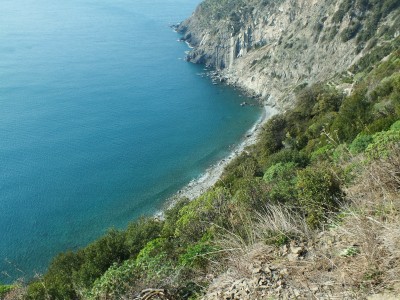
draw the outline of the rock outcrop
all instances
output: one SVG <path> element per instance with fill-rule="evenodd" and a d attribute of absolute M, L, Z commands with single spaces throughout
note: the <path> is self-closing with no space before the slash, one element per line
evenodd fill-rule
<path fill-rule="evenodd" d="M 371 12 L 362 4 L 369 1 L 329 0 L 225 0 L 221 1 L 207 0 L 200 4 L 193 15 L 178 26 L 178 31 L 183 34 L 183 39 L 195 48 L 186 56 L 189 61 L 206 65 L 219 71 L 220 75 L 230 84 L 237 85 L 258 96 L 282 107 L 292 104 L 294 91 L 299 88 L 321 81 L 327 81 L 334 75 L 345 71 L 377 43 L 377 39 L 355 38 L 366 30 L 378 30 L 378 28 L 369 28 L 368 16 Z M 379 28 L 393 26 L 395 14 L 380 15 Z M 392 37 L 399 34 L 398 30 L 394 32 Z"/>

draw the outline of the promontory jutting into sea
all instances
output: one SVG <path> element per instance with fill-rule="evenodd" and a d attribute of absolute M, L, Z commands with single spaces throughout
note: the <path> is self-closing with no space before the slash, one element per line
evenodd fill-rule
<path fill-rule="evenodd" d="M 207 167 L 226 156 L 261 115 L 261 109 L 256 106 L 240 106 L 243 101 L 251 102 L 234 89 L 221 85 L 213 85 L 205 75 L 204 67 L 183 61 L 188 45 L 176 41 L 181 37 L 168 26 L 187 18 L 200 1 L 196 0 L 130 1 L 90 0 L 53 1 L 49 0 L 5 0 L 0 2 L 0 166 L 0 229 L 0 282 L 7 283 L 20 277 L 29 278 L 36 272 L 43 272 L 53 256 L 62 251 L 75 250 L 104 234 L 111 227 L 122 228 L 140 215 L 150 215 L 162 209 L 164 201 L 191 180 L 201 175 Z"/>

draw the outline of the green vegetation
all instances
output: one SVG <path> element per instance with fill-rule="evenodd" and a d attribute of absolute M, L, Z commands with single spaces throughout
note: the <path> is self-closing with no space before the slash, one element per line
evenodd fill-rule
<path fill-rule="evenodd" d="M 400 61 L 399 38 L 378 46 L 351 68 L 355 76 L 342 79 L 354 83 L 353 92 L 348 97 L 331 85 L 321 83 L 297 89 L 297 104 L 283 114 L 275 115 L 263 126 L 258 143 L 251 147 L 232 162 L 225 170 L 221 180 L 207 192 L 190 202 L 186 199 L 180 199 L 174 207 L 166 211 L 163 219 L 143 218 L 131 223 L 126 230 L 111 230 L 104 236 L 81 250 L 63 253 L 54 258 L 46 274 L 28 285 L 25 299 L 120 299 L 128 293 L 132 295 L 148 287 L 165 288 L 177 299 L 194 299 L 207 284 L 204 280 L 207 274 L 224 271 L 223 262 L 226 249 L 217 241 L 222 236 L 231 236 L 246 245 L 253 237 L 248 229 L 262 218 L 268 219 L 268 209 L 274 205 L 284 205 L 287 209 L 283 214 L 288 216 L 294 212 L 306 222 L 310 228 L 317 229 L 326 225 L 327 217 L 340 211 L 341 204 L 346 203 L 346 196 L 343 190 L 354 179 L 355 171 L 364 166 L 351 160 L 358 155 L 364 158 L 363 163 L 379 161 L 397 151 L 400 140 Z M 334 18 L 339 23 L 353 8 L 365 13 L 366 7 L 373 7 L 371 12 L 361 14 L 368 24 L 347 32 L 345 40 L 359 34 L 361 42 L 370 38 L 381 17 L 387 15 L 392 8 L 399 6 L 399 1 L 344 0 Z M 298 238 L 299 233 L 291 229 L 279 230 L 272 226 L 260 234 L 265 242 L 274 246 L 282 246 Z M 222 8 L 226 4 L 239 5 L 237 1 L 228 0 L 219 2 L 209 0 L 203 3 L 201 8 L 210 10 L 220 18 L 224 17 Z M 358 256 L 359 248 L 349 247 L 341 254 L 347 257 Z M 0 296 L 8 292 L 11 286 L 0 286 Z M 376 276 L 372 273 L 364 275 L 369 278 Z"/>
<path fill-rule="evenodd" d="M 9 285 L 1 285 L 0 283 L 0 298 L 2 298 L 4 296 L 13 289 L 13 286 Z"/>
<path fill-rule="evenodd" d="M 400 6 L 400 2 L 395 0 L 343 0 L 332 18 L 333 23 L 338 24 L 342 23 L 346 15 L 350 20 L 348 27 L 343 30 L 340 35 L 343 42 L 347 42 L 347 41 L 357 37 L 357 42 L 361 49 L 365 47 L 366 43 L 377 34 L 378 29 L 381 24 L 382 19 L 388 16 L 393 11 Z M 386 35 L 387 38 L 393 38 L 395 35 L 396 28 L 398 28 L 398 19 L 393 24 L 382 29 L 380 33 L 382 35 Z M 398 11 L 396 17 L 399 17 Z"/>
<path fill-rule="evenodd" d="M 302 214 L 310 227 L 317 228 L 325 223 L 327 215 L 337 212 L 346 198 L 341 188 L 352 180 L 351 169 L 342 169 L 341 163 L 360 153 L 373 160 L 383 157 L 400 141 L 400 81 L 400 51 L 396 51 L 385 61 L 378 64 L 361 78 L 350 96 L 345 96 L 339 91 L 321 83 L 298 91 L 298 104 L 284 114 L 274 116 L 264 126 L 258 143 L 231 163 L 226 169 L 220 181 L 209 191 L 191 202 L 183 199 L 174 207 L 166 212 L 163 220 L 144 218 L 130 224 L 125 231 L 110 230 L 105 236 L 79 251 L 63 253 L 55 258 L 43 278 L 29 285 L 27 299 L 62 299 L 85 298 L 90 299 L 117 298 L 128 292 L 133 293 L 150 286 L 167 288 L 179 299 L 188 299 L 200 291 L 201 281 L 212 266 L 211 261 L 222 259 L 220 246 L 214 242 L 216 237 L 229 233 L 242 238 L 244 242 L 250 239 L 246 220 L 251 220 L 258 214 L 263 214 L 269 205 L 284 203 Z M 293 234 L 284 234 L 278 231 L 270 230 L 264 234 L 266 242 L 272 245 L 282 245 L 297 237 Z"/>

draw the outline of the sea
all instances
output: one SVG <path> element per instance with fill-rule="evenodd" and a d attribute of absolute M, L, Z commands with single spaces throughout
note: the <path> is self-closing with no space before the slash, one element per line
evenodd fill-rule
<path fill-rule="evenodd" d="M 190 16 L 200 0 L 0 0 L 0 283 L 10 283 L 20 278 L 27 280 L 38 274 L 43 274 L 52 258 L 62 251 L 79 249 L 104 234 L 110 228 L 123 229 L 131 221 L 143 215 L 152 215 L 163 209 L 166 200 L 193 179 L 197 178 L 211 165 L 229 154 L 234 146 L 261 116 L 262 108 L 255 106 L 240 106 L 242 102 L 250 100 L 233 88 L 222 85 L 214 85 L 205 74 L 204 66 L 191 64 L 184 60 L 188 45 L 178 41 L 180 36 L 169 27 Z"/>

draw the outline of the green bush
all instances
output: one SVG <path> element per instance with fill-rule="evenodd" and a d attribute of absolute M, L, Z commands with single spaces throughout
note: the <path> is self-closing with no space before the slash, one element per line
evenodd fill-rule
<path fill-rule="evenodd" d="M 231 190 L 231 193 L 234 193 L 231 201 L 233 205 L 237 206 L 238 209 L 244 211 L 257 211 L 261 208 L 265 206 L 269 199 L 266 190 L 266 186 L 262 179 L 263 178 L 242 178 L 235 181 L 234 189 Z M 228 209 L 232 209 L 230 204 Z"/>
<path fill-rule="evenodd" d="M 164 237 L 172 239 L 174 237 L 176 228 L 176 223 L 179 219 L 180 218 L 179 213 L 181 209 L 187 205 L 190 201 L 186 198 L 182 198 L 177 201 L 171 208 L 167 209 L 164 213 L 164 224 L 162 229 L 161 236 Z"/>
<path fill-rule="evenodd" d="M 286 136 L 285 132 L 286 122 L 282 115 L 275 115 L 265 124 L 261 133 L 260 142 L 259 148 L 263 149 L 261 154 L 265 157 L 274 153 L 278 151 L 283 148 L 283 142 Z"/>
<path fill-rule="evenodd" d="M 342 200 L 343 196 L 338 179 L 334 175 L 330 170 L 329 165 L 321 165 L 317 166 L 312 166 L 298 172 L 298 175 L 296 187 L 298 192 L 298 197 L 299 203 L 306 213 L 307 215 L 307 222 L 312 227 L 318 227 L 324 219 L 327 213 L 335 211 L 338 207 L 339 202 Z"/>
<path fill-rule="evenodd" d="M 291 201 L 296 198 L 296 191 L 295 187 L 296 177 L 296 172 L 297 168 L 295 162 L 290 162 L 288 163 L 278 163 L 268 168 L 265 173 L 263 178 L 265 182 L 269 184 L 268 196 L 272 201 L 277 202 L 282 202 Z"/>
<path fill-rule="evenodd" d="M 372 136 L 370 135 L 362 134 L 362 133 L 358 135 L 357 136 L 349 146 L 349 149 L 352 154 L 357 154 L 363 152 L 364 152 L 367 147 L 373 140 Z"/>
<path fill-rule="evenodd" d="M 63 294 L 58 294 L 62 297 L 54 298 L 56 297 L 51 297 L 46 291 L 45 287 L 42 282 L 38 281 L 33 281 L 35 282 L 30 283 L 27 290 L 25 298 L 28 300 L 46 300 L 50 298 L 51 299 L 72 299 L 76 298 L 76 295 L 73 296 L 73 298 L 68 298 L 67 294 L 61 295 Z"/>
<path fill-rule="evenodd" d="M 313 151 L 310 156 L 311 157 L 311 161 L 314 162 L 325 160 L 329 160 L 331 155 L 333 151 L 333 146 L 330 144 L 323 146 Z"/>
<path fill-rule="evenodd" d="M 110 230 L 105 236 L 85 248 L 77 253 L 83 257 L 83 262 L 79 269 L 73 273 L 73 278 L 74 286 L 83 289 L 89 289 L 96 279 L 102 276 L 103 273 L 111 266 L 115 263 L 121 262 L 129 257 L 129 253 L 125 246 L 125 234 L 116 230 Z"/>
<path fill-rule="evenodd" d="M 182 208 L 179 213 L 179 218 L 176 223 L 175 235 L 185 242 L 197 242 L 206 232 L 208 228 L 212 226 L 212 223 L 223 223 L 224 215 L 226 208 L 227 199 L 229 195 L 226 189 L 222 188 L 216 188 L 215 190 L 211 190 L 205 193 Z"/>
<path fill-rule="evenodd" d="M 85 299 L 93 300 L 96 299 L 122 299 L 123 297 L 129 289 L 129 286 L 135 282 L 139 277 L 139 272 L 134 259 L 131 259 L 124 261 L 122 265 L 115 264 L 108 269 L 102 276 L 95 281 L 90 291 L 85 295 Z"/>
<path fill-rule="evenodd" d="M 32 286 L 32 290 L 28 289 L 28 294 L 33 299 L 45 299 L 38 296 L 48 294 L 51 299 L 72 299 L 77 297 L 77 292 L 74 285 L 73 276 L 74 272 L 80 269 L 84 258 L 79 254 L 70 251 L 68 252 L 62 253 L 55 257 L 50 264 L 48 271 L 41 282 L 37 282 Z M 43 290 L 45 286 L 47 290 Z"/>
<path fill-rule="evenodd" d="M 309 163 L 310 162 L 308 156 L 304 153 L 296 149 L 282 149 L 282 150 L 273 154 L 269 156 L 264 167 L 268 168 L 273 165 L 279 163 L 288 163 L 293 162 L 297 166 L 301 168 L 302 168 L 306 167 Z"/>
<path fill-rule="evenodd" d="M 162 279 L 167 277 L 175 270 L 174 266 L 172 262 L 169 258 L 167 251 L 168 245 L 168 240 L 164 238 L 157 238 L 147 243 L 145 247 L 141 250 L 137 257 L 136 261 L 136 265 L 139 271 L 142 275 L 142 281 L 149 282 L 153 282 L 162 281 Z"/>
<path fill-rule="evenodd" d="M 4 297 L 5 295 L 13 289 L 13 286 L 11 285 L 1 285 L 0 283 L 0 298 Z"/>
<path fill-rule="evenodd" d="M 358 133 L 364 129 L 366 125 L 370 123 L 372 118 L 371 113 L 371 102 L 366 98 L 366 94 L 367 90 L 364 88 L 362 88 L 357 90 L 350 96 L 345 99 L 342 104 L 336 118 L 333 123 L 330 129 L 330 132 L 335 132 L 340 141 L 350 142 L 356 137 Z"/>
<path fill-rule="evenodd" d="M 263 177 L 264 180 L 268 183 L 270 183 L 279 180 L 286 180 L 292 178 L 294 173 L 295 173 L 296 165 L 294 162 L 289 162 L 287 163 L 278 163 L 268 168 L 265 173 Z"/>
<path fill-rule="evenodd" d="M 179 258 L 179 265 L 186 268 L 204 269 L 208 266 L 209 262 L 209 255 L 216 250 L 208 241 L 203 241 L 203 240 L 195 244 L 189 246 L 186 250 Z"/>
<path fill-rule="evenodd" d="M 153 218 L 141 218 L 137 221 L 129 224 L 126 230 L 124 246 L 128 249 L 130 257 L 135 257 L 146 244 L 147 242 L 156 238 L 160 236 L 163 226 L 163 222 L 160 221 Z"/>
<path fill-rule="evenodd" d="M 380 132 L 373 135 L 373 142 L 369 144 L 366 149 L 366 153 L 368 157 L 373 159 L 386 158 L 394 151 L 398 151 L 400 144 L 400 139 L 399 120 L 393 124 L 391 128 L 387 131 Z"/>
<path fill-rule="evenodd" d="M 400 131 L 400 120 L 399 120 L 395 122 L 391 125 L 390 130 L 393 131 Z"/>

